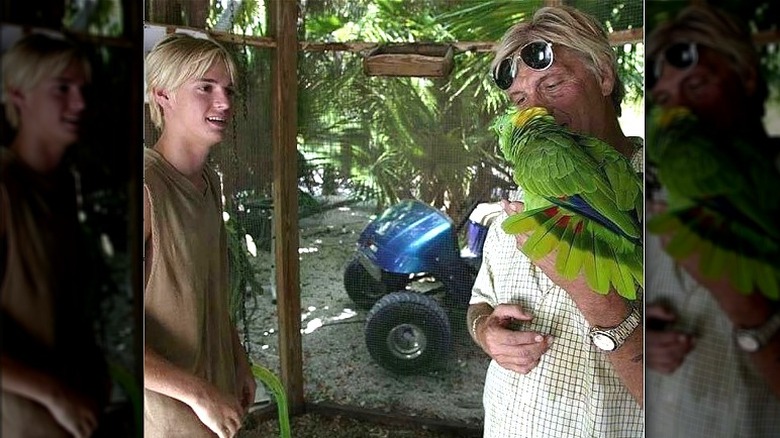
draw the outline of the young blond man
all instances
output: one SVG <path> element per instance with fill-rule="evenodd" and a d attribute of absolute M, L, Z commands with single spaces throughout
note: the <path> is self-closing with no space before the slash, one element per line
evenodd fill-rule
<path fill-rule="evenodd" d="M 0 289 L 2 332 L 2 437 L 66 437 L 87 438 L 97 429 L 99 415 L 108 398 L 109 382 L 103 356 L 97 347 L 89 320 L 84 317 L 84 287 L 80 282 L 90 270 L 78 255 L 80 250 L 75 191 L 72 176 L 63 162 L 64 153 L 77 141 L 86 104 L 82 91 L 90 76 L 90 65 L 83 53 L 68 40 L 33 33 L 19 40 L 3 57 L 2 86 L 5 116 L 14 134 L 8 147 L 0 147 Z"/>
<path fill-rule="evenodd" d="M 207 164 L 209 151 L 222 140 L 232 113 L 232 99 L 236 68 L 228 52 L 215 41 L 172 33 L 157 44 L 146 58 L 147 94 L 151 119 L 162 132 L 155 146 L 144 151 L 144 188 L 143 199 L 145 254 L 145 368 L 145 437 L 234 437 L 254 397 L 255 385 L 247 357 L 229 315 L 227 250 L 218 176 Z"/>

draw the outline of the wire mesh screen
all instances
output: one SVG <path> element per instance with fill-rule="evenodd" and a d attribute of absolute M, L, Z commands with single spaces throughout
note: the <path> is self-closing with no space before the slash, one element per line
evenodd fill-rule
<path fill-rule="evenodd" d="M 398 415 L 418 416 L 479 423 L 481 416 L 481 390 L 488 359 L 472 342 L 465 327 L 465 312 L 479 257 L 460 256 L 466 241 L 466 228 L 458 226 L 471 201 L 489 201 L 494 190 L 511 185 L 500 169 L 487 127 L 490 116 L 468 97 L 453 100 L 445 79 L 367 77 L 363 72 L 360 53 L 306 53 L 300 61 L 301 87 L 300 134 L 305 163 L 304 189 L 320 204 L 318 212 L 301 220 L 301 297 L 303 309 L 306 400 L 364 407 Z"/>

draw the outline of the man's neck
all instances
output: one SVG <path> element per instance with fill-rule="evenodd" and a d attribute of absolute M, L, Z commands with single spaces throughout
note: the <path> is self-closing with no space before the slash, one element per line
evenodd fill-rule
<path fill-rule="evenodd" d="M 607 125 L 607 129 L 601 137 L 604 140 L 614 148 L 618 152 L 630 160 L 632 158 L 635 151 L 635 146 L 631 139 L 624 134 L 617 118 L 613 116 L 614 123 Z"/>
<path fill-rule="evenodd" d="M 18 156 L 20 160 L 33 170 L 41 174 L 45 174 L 53 172 L 60 164 L 67 145 L 53 145 L 35 136 L 31 135 L 22 129 L 14 138 L 10 145 L 10 149 Z"/>
<path fill-rule="evenodd" d="M 192 181 L 197 184 L 200 180 L 200 176 L 207 161 L 209 152 L 212 145 L 201 145 L 191 143 L 184 139 L 170 135 L 165 130 L 154 147 L 171 165 L 183 175 Z"/>

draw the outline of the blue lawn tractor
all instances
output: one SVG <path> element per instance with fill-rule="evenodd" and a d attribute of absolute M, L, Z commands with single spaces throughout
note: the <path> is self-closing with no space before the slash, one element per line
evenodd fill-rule
<path fill-rule="evenodd" d="M 420 201 L 408 200 L 389 207 L 377 218 L 368 224 L 359 237 L 356 253 L 345 268 L 344 281 L 346 292 L 359 308 L 370 309 L 365 326 L 365 339 L 370 356 L 384 368 L 400 374 L 412 374 L 421 373 L 440 366 L 452 349 L 453 341 L 450 319 L 445 309 L 465 309 L 468 304 L 472 287 L 482 259 L 482 248 L 490 223 L 502 211 L 499 203 L 480 203 L 472 205 L 462 221 L 457 225 L 441 211 Z M 465 226 L 465 244 L 461 249 L 458 236 Z"/>

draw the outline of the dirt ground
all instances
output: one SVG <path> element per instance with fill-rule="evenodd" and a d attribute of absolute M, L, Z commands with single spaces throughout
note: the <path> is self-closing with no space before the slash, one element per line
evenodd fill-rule
<path fill-rule="evenodd" d="M 318 438 L 447 438 L 460 437 L 465 435 L 455 433 L 426 430 L 421 428 L 413 429 L 367 423 L 344 417 L 325 417 L 315 414 L 306 414 L 292 418 L 291 431 L 293 437 Z M 257 425 L 253 428 L 243 430 L 240 434 L 240 438 L 268 438 L 279 437 L 278 423 L 274 421 L 267 421 Z"/>
<path fill-rule="evenodd" d="M 397 375 L 377 365 L 367 351 L 363 330 L 367 311 L 355 308 L 343 286 L 343 269 L 353 255 L 359 234 L 372 217 L 372 209 L 366 206 L 352 206 L 328 210 L 323 213 L 303 219 L 300 224 L 300 279 L 302 312 L 304 391 L 306 402 L 328 402 L 371 409 L 381 412 L 444 420 L 480 426 L 483 416 L 481 402 L 483 382 L 489 359 L 470 339 L 466 330 L 464 312 L 449 311 L 455 343 L 447 363 L 441 368 L 422 375 Z M 255 261 L 259 279 L 263 282 L 265 291 L 254 303 L 248 303 L 249 319 L 249 349 L 253 360 L 278 373 L 279 366 L 277 314 L 270 288 L 272 257 L 270 252 L 258 251 Z M 353 434 L 332 432 L 320 435 L 307 431 L 308 423 L 320 423 L 325 431 L 337 426 L 352 427 L 353 421 L 345 418 L 322 421 L 296 417 L 292 431 L 294 437 L 374 437 L 437 437 L 445 435 L 424 435 L 422 431 L 393 431 L 374 425 L 355 423 L 358 431 Z"/>

